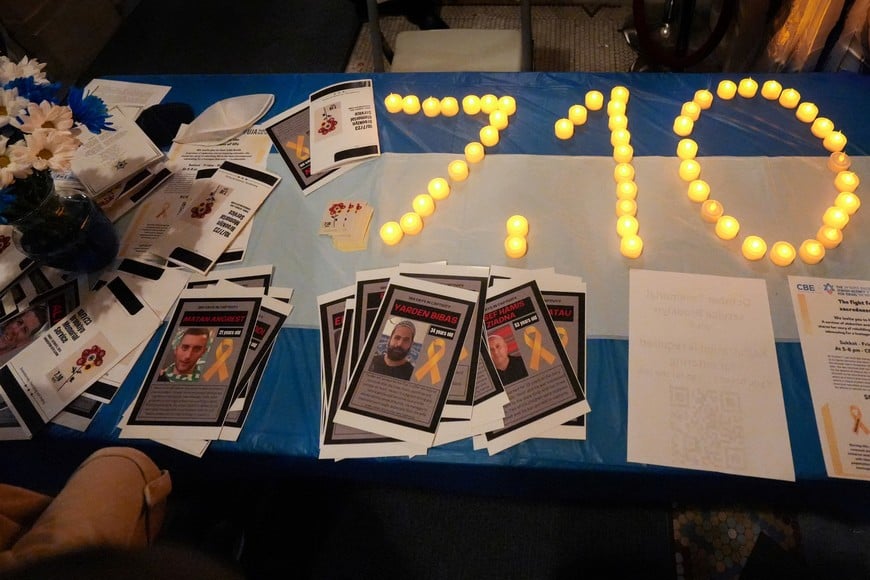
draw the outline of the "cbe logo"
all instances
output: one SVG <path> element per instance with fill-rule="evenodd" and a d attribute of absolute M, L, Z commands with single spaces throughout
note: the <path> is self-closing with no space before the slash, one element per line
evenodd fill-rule
<path fill-rule="evenodd" d="M 815 288 L 813 284 L 797 284 L 796 286 L 797 290 L 805 292 L 815 292 Z"/>

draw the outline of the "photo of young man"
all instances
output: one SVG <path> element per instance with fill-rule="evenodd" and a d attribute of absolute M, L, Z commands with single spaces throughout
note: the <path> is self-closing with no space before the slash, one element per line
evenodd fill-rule
<path fill-rule="evenodd" d="M 393 327 L 387 345 L 386 352 L 374 354 L 368 370 L 385 375 L 406 380 L 410 379 L 415 367 L 407 358 L 414 343 L 416 328 L 414 324 L 407 320 L 402 320 Z"/>

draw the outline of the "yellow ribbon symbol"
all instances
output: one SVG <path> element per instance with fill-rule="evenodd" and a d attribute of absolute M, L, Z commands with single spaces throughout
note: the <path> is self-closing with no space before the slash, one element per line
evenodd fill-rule
<path fill-rule="evenodd" d="M 298 135 L 296 138 L 296 142 L 288 141 L 285 143 L 285 147 L 289 150 L 294 151 L 297 157 L 302 161 L 308 159 L 310 155 L 310 150 L 306 147 L 304 147 L 304 135 Z"/>
<path fill-rule="evenodd" d="M 853 428 L 853 433 L 858 433 L 859 429 L 866 434 L 870 434 L 870 430 L 862 421 L 862 414 L 861 410 L 858 406 L 852 405 L 850 408 L 850 413 L 855 420 L 855 424 Z"/>
<path fill-rule="evenodd" d="M 536 327 L 527 327 L 524 331 L 524 342 L 532 351 L 531 359 L 529 365 L 534 370 L 538 370 L 540 365 L 540 360 L 542 357 L 547 364 L 552 364 L 555 360 L 555 355 L 542 346 L 542 336 Z"/>
<path fill-rule="evenodd" d="M 233 351 L 233 340 L 230 338 L 224 338 L 218 346 L 215 353 L 215 363 L 204 373 L 203 378 L 209 381 L 216 372 L 218 374 L 219 380 L 224 381 L 228 379 L 229 375 L 229 371 L 226 364 Z"/>
<path fill-rule="evenodd" d="M 429 345 L 427 351 L 428 359 L 424 365 L 416 371 L 415 378 L 419 381 L 428 374 L 430 375 L 430 380 L 433 385 L 441 381 L 440 372 L 438 367 L 438 363 L 444 355 L 446 351 L 446 345 L 443 339 L 436 337 Z"/>
<path fill-rule="evenodd" d="M 563 347 L 567 348 L 569 340 L 568 330 L 563 327 L 559 326 L 560 327 L 556 327 L 557 334 Z"/>

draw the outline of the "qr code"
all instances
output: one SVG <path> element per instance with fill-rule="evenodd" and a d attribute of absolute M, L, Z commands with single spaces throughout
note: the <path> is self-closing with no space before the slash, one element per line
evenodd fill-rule
<path fill-rule="evenodd" d="M 739 394 L 733 392 L 672 385 L 670 389 L 670 403 L 671 412 L 669 421 L 672 456 L 683 464 L 723 471 L 743 470 L 746 465 L 746 445 Z"/>

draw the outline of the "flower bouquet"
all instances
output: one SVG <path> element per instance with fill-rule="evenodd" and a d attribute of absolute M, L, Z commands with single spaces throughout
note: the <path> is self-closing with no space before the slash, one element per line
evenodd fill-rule
<path fill-rule="evenodd" d="M 81 143 L 77 136 L 84 125 L 92 134 L 112 129 L 107 109 L 102 100 L 94 95 L 85 95 L 81 88 L 71 87 L 65 95 L 60 83 L 50 83 L 43 72 L 45 65 L 27 57 L 16 63 L 0 55 L 0 224 L 9 224 L 13 229 L 13 240 L 19 249 L 37 262 L 71 272 L 89 272 L 102 269 L 116 257 L 119 243 L 114 227 L 97 206 L 82 191 L 70 191 L 55 187 L 54 174 L 69 173 L 71 161 Z"/>

